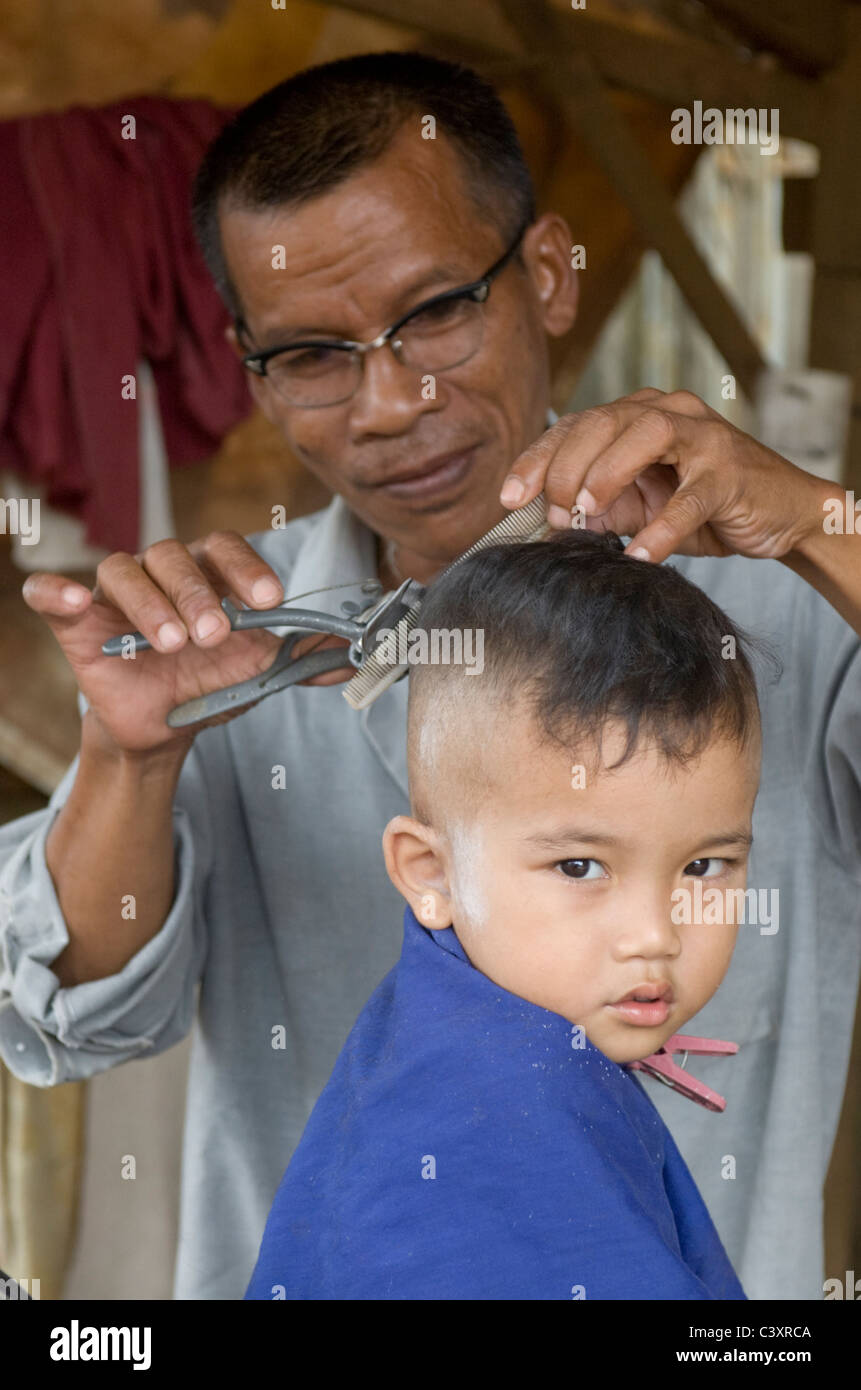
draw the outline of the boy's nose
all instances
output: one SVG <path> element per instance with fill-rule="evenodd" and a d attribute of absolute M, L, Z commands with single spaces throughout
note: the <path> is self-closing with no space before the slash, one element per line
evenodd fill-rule
<path fill-rule="evenodd" d="M 675 958 L 681 950 L 681 938 L 677 927 L 672 920 L 670 902 L 664 900 L 647 903 L 640 899 L 615 934 L 615 953 L 619 959 L 628 959 L 637 956 L 650 959 L 661 958 Z"/>

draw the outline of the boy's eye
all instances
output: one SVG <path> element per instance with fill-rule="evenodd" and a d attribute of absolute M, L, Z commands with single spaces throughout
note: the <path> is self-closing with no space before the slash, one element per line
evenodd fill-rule
<path fill-rule="evenodd" d="M 711 858 L 700 858 L 690 862 L 685 868 L 684 873 L 688 875 L 705 878 L 718 876 L 722 871 L 723 867 L 733 861 L 722 858 L 709 857 Z M 713 866 L 710 871 L 709 866 Z"/>
<path fill-rule="evenodd" d="M 558 866 L 566 877 L 579 880 L 599 878 L 606 876 L 600 863 L 595 859 L 570 859 L 559 861 Z M 598 870 L 592 873 L 591 870 Z"/>

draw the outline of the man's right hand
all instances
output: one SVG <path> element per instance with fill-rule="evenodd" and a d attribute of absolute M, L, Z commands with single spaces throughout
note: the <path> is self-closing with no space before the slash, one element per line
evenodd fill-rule
<path fill-rule="evenodd" d="M 262 673 L 271 663 L 282 641 L 264 628 L 233 631 L 220 604 L 223 597 L 259 610 L 280 604 L 285 594 L 277 574 L 237 531 L 217 531 L 187 547 L 173 538 L 159 541 L 137 556 L 116 551 L 99 564 L 94 591 L 57 573 L 35 572 L 28 577 L 21 592 L 28 605 L 47 621 L 72 668 L 107 748 L 133 754 L 187 748 L 201 729 L 236 718 L 252 706 L 221 714 L 179 730 L 170 729 L 165 717 L 175 706 Z M 108 638 L 138 630 L 144 634 L 154 649 L 139 651 L 131 658 L 105 656 L 100 649 Z M 319 646 L 347 645 L 344 639 L 311 634 L 294 646 L 294 656 Z M 345 659 L 345 667 L 302 683 L 332 684 L 354 674 Z M 211 628 L 204 635 L 198 630 L 203 622 Z"/>

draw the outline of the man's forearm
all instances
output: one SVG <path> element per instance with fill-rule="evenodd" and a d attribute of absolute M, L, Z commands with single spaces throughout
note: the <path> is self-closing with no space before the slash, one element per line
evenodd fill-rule
<path fill-rule="evenodd" d="M 837 484 L 816 480 L 813 496 L 814 520 L 808 532 L 796 548 L 782 557 L 782 561 L 819 592 L 861 636 L 861 513 L 849 514 L 850 494 L 846 494 Z M 825 505 L 834 499 L 841 499 L 843 523 L 842 533 L 833 529 L 825 530 L 824 522 L 834 514 L 834 507 Z"/>
<path fill-rule="evenodd" d="M 69 943 L 50 966 L 65 987 L 115 974 L 160 930 L 168 914 L 174 895 L 173 802 L 176 786 L 188 746 L 153 755 L 123 755 L 108 750 L 89 714 L 83 720 L 80 762 L 73 787 L 48 836 L 44 853 L 69 933 Z"/>

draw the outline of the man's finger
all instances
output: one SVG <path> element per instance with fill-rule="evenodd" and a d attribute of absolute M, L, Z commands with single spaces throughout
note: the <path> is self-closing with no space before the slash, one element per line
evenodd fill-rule
<path fill-rule="evenodd" d="M 699 398 L 689 391 L 663 392 L 655 388 L 646 388 L 601 406 L 562 417 L 516 459 L 503 485 L 501 500 L 505 506 L 523 506 L 543 489 L 547 499 L 549 524 L 561 528 L 569 526 L 571 509 L 578 504 L 587 515 L 602 515 L 635 477 L 651 464 L 676 462 L 677 455 L 672 452 L 677 442 L 687 448 L 692 459 L 697 451 L 697 441 L 686 422 L 711 418 L 725 427 L 725 423 Z"/>
<path fill-rule="evenodd" d="M 675 469 L 680 486 L 708 470 L 723 456 L 728 456 L 729 425 L 707 407 L 708 416 L 676 414 L 665 409 L 663 403 L 646 406 L 594 461 L 584 476 L 576 501 L 588 515 L 602 515 L 624 491 L 650 468 Z M 730 467 L 721 471 L 725 487 L 729 487 L 736 477 Z"/>
<path fill-rule="evenodd" d="M 504 481 L 500 496 L 502 504 L 509 507 L 519 507 L 530 501 L 542 491 L 548 468 L 557 450 L 567 437 L 570 430 L 570 417 L 564 416 L 551 426 L 531 445 L 518 456 Z"/>
<path fill-rule="evenodd" d="M 351 645 L 346 639 L 336 635 L 324 635 L 309 633 L 308 637 L 299 639 L 291 649 L 291 658 L 296 659 L 313 651 L 342 646 L 346 649 Z M 301 685 L 326 685 L 344 682 L 356 673 L 355 669 L 345 657 L 345 665 L 297 683 Z"/>
<path fill-rule="evenodd" d="M 187 549 L 207 577 L 238 595 L 242 601 L 255 608 L 273 607 L 282 602 L 284 592 L 282 582 L 274 569 L 269 566 L 238 531 L 220 530 L 190 544 Z"/>
<path fill-rule="evenodd" d="M 61 575 L 48 572 L 34 572 L 28 576 L 22 587 L 22 596 L 29 607 L 45 618 L 77 619 L 89 608 L 92 597 L 91 591 L 82 584 L 68 579 Z"/>
<path fill-rule="evenodd" d="M 674 465 L 684 458 L 686 463 L 695 460 L 698 452 L 696 440 L 686 420 L 674 416 L 657 405 L 648 405 L 636 414 L 619 434 L 595 457 L 582 477 L 576 502 L 589 515 L 600 515 L 606 512 L 623 490 L 648 468 L 656 464 Z"/>
<path fill-rule="evenodd" d="M 631 539 L 624 552 L 634 558 L 650 560 L 658 564 L 678 550 L 686 539 L 706 525 L 716 506 L 716 490 L 710 474 L 702 474 L 694 481 L 677 489 L 659 514 Z"/>

